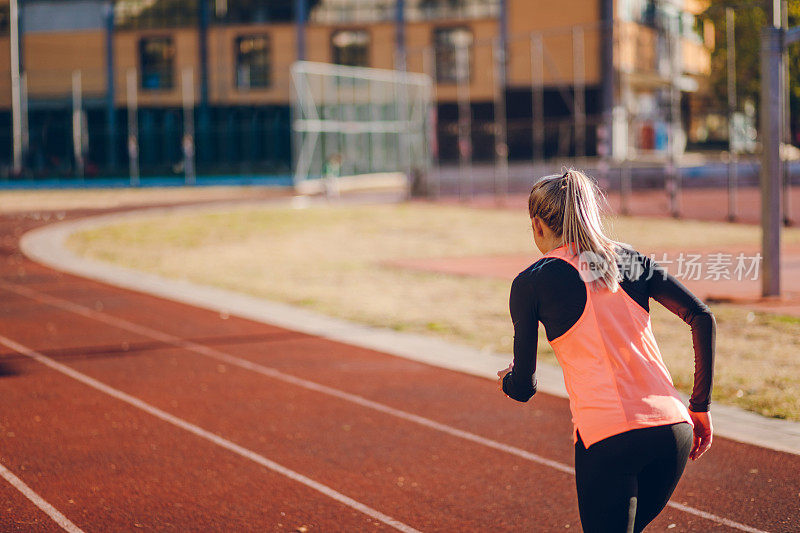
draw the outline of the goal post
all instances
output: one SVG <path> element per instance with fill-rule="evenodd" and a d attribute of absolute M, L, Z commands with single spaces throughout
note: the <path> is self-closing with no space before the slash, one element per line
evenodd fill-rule
<path fill-rule="evenodd" d="M 432 81 L 428 75 L 398 71 L 299 61 L 291 66 L 291 77 L 294 186 L 300 193 L 319 192 L 334 196 L 343 186 L 362 187 L 380 186 L 389 183 L 401 183 L 405 186 L 424 179 L 431 166 L 432 127 L 431 114 Z"/>

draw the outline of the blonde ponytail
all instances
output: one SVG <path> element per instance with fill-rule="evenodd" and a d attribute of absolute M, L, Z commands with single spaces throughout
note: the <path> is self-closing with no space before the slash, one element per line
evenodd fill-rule
<path fill-rule="evenodd" d="M 563 242 L 572 248 L 573 253 L 580 254 L 582 262 L 591 270 L 590 274 L 592 278 L 602 282 L 612 292 L 619 288 L 620 271 L 618 264 L 620 243 L 608 238 L 604 233 L 598 204 L 603 197 L 595 182 L 579 170 L 569 169 L 562 175 L 553 175 L 542 178 L 533 186 L 529 199 L 529 213 L 531 218 L 540 217 L 556 236 L 562 238 Z"/>

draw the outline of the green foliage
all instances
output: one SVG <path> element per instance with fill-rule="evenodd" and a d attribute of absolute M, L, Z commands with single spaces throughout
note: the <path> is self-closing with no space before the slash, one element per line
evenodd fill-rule
<path fill-rule="evenodd" d="M 736 79 L 737 94 L 740 101 L 748 99 L 758 102 L 760 82 L 759 62 L 760 29 L 767 22 L 763 7 L 755 2 L 748 2 L 749 5 L 740 5 L 735 7 Z M 726 37 L 727 26 L 725 8 L 731 6 L 731 2 L 724 0 L 711 0 L 709 7 L 703 16 L 713 24 L 715 32 L 715 47 L 712 52 L 711 65 L 711 83 L 714 95 L 720 104 L 720 109 L 725 109 L 727 100 L 727 53 L 728 45 Z"/>
<path fill-rule="evenodd" d="M 764 7 L 771 6 L 771 2 L 718 0 L 712 0 L 703 17 L 713 23 L 715 30 L 715 48 L 712 53 L 711 68 L 711 80 L 712 90 L 720 110 L 727 109 L 727 70 L 726 7 L 733 7 L 735 23 L 736 80 L 737 96 L 740 110 L 742 101 L 751 100 L 758 106 L 760 92 L 760 54 L 761 28 L 771 22 L 771 12 L 766 12 Z M 791 122 L 793 131 L 800 129 L 800 42 L 789 47 L 789 69 Z M 789 27 L 800 25 L 800 0 L 788 1 L 788 19 Z"/>

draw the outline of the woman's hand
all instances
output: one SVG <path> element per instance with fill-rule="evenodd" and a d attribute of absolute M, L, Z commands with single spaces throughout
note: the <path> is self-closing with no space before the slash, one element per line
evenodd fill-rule
<path fill-rule="evenodd" d="M 694 424 L 694 439 L 692 449 L 689 456 L 693 461 L 697 459 L 711 447 L 713 430 L 710 412 L 697 412 L 689 411 L 690 416 Z"/>
<path fill-rule="evenodd" d="M 504 377 L 513 370 L 513 362 L 508 365 L 508 367 L 504 369 L 497 372 L 498 380 L 497 379 L 498 386 L 502 391 L 503 381 Z"/>

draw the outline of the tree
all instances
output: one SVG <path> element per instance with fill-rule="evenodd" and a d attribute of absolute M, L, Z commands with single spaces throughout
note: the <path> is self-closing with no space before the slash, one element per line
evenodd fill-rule
<path fill-rule="evenodd" d="M 748 1 L 712 0 L 703 15 L 704 19 L 708 20 L 714 25 L 716 45 L 711 58 L 711 84 L 714 97 L 721 109 L 727 109 L 727 57 L 726 22 L 725 7 L 734 8 L 735 16 L 736 88 L 738 101 L 752 100 L 757 106 L 760 99 L 760 60 L 761 28 L 771 22 L 771 2 Z M 797 43 L 789 47 L 789 94 L 790 122 L 793 140 L 797 139 L 797 132 L 800 132 L 800 44 Z M 788 1 L 789 27 L 800 24 L 800 0 Z"/>

